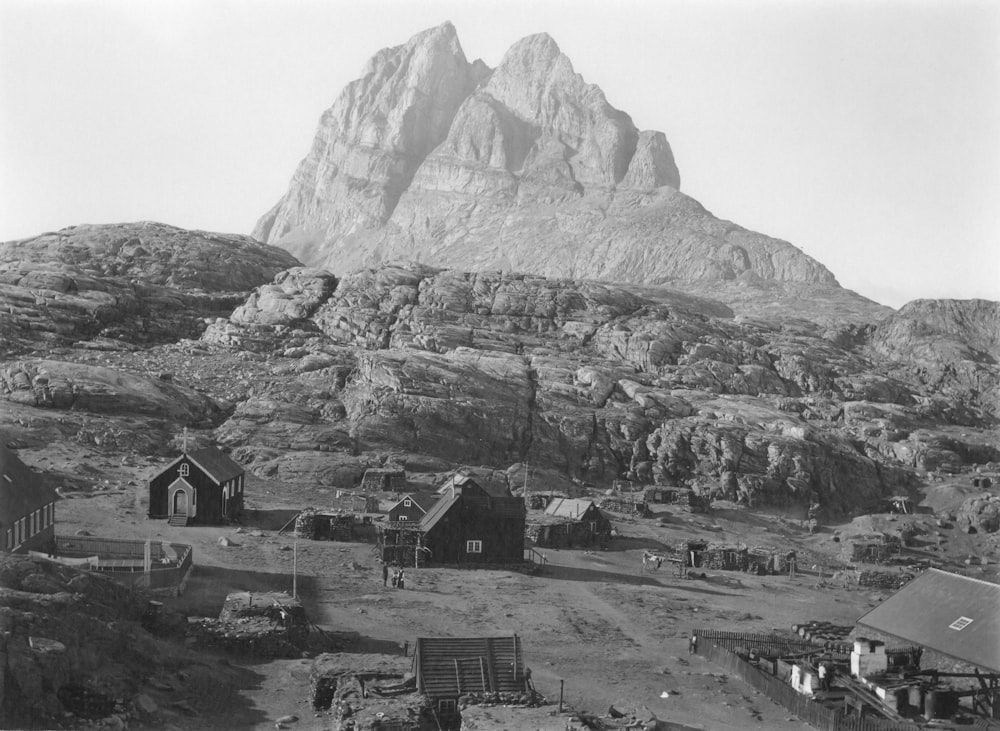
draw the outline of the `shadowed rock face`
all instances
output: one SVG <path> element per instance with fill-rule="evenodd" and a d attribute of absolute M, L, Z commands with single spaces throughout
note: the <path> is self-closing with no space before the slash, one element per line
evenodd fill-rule
<path fill-rule="evenodd" d="M 258 223 L 253 235 L 290 250 L 304 262 L 342 271 L 403 258 L 470 271 L 495 269 L 528 272 L 549 276 L 645 283 L 758 280 L 838 286 L 829 270 L 791 245 L 717 219 L 680 191 L 680 176 L 669 144 L 662 132 L 638 130 L 628 115 L 610 105 L 599 88 L 585 82 L 551 38 L 543 33 L 515 42 L 495 70 L 467 62 L 450 23 L 415 35 L 406 45 L 381 51 L 371 59 L 362 77 L 349 85 L 323 117 L 311 150 L 299 167 L 285 196 Z"/>

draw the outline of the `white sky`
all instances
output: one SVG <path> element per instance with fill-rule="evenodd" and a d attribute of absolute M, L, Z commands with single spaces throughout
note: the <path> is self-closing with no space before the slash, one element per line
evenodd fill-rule
<path fill-rule="evenodd" d="M 681 170 L 682 188 L 719 217 L 792 242 L 828 266 L 844 286 L 895 308 L 915 298 L 1000 298 L 1000 1 L 743 0 L 690 2 L 661 0 L 404 1 L 152 0 L 0 0 L 0 241 L 29 236 L 75 224 L 155 220 L 189 228 L 246 233 L 280 196 L 309 147 L 320 115 L 377 49 L 403 43 L 417 31 L 451 19 L 468 57 L 495 66 L 507 48 L 524 35 L 544 31 L 552 35 L 587 81 L 600 85 L 612 105 L 629 113 L 639 128 L 665 131 Z"/>

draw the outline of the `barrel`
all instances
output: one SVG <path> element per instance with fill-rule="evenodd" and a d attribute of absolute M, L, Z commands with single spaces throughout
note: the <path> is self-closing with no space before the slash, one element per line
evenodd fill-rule
<path fill-rule="evenodd" d="M 911 685 L 909 688 L 909 706 L 913 708 L 917 714 L 923 713 L 923 696 L 921 687 L 918 685 Z"/>
<path fill-rule="evenodd" d="M 925 696 L 924 703 L 925 710 L 924 715 L 927 720 L 931 720 L 936 719 L 941 699 L 939 691 L 928 690 Z"/>

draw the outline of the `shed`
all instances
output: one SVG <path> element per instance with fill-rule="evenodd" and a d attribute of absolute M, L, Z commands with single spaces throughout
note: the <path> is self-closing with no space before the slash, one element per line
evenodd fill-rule
<path fill-rule="evenodd" d="M 388 467 L 386 468 L 370 468 L 365 471 L 361 481 L 360 490 L 367 492 L 377 492 L 381 491 L 401 493 L 405 491 L 407 486 L 406 472 L 400 467 Z"/>
<path fill-rule="evenodd" d="M 612 527 L 610 519 L 597 506 L 593 500 L 561 498 L 556 498 L 547 507 L 541 520 L 536 522 L 529 531 L 536 545 L 549 547 L 572 546 L 586 546 L 605 542 L 611 534 Z"/>
<path fill-rule="evenodd" d="M 168 518 L 172 525 L 209 525 L 226 523 L 238 518 L 244 507 L 245 470 L 220 450 L 214 447 L 207 447 L 189 453 L 185 452 L 149 479 L 149 518 Z"/>
<path fill-rule="evenodd" d="M 0 532 L 3 550 L 9 552 L 25 552 L 29 550 L 51 552 L 54 547 L 54 505 L 58 496 L 54 489 L 47 486 L 41 476 L 21 461 L 13 451 L 0 444 Z"/>
<path fill-rule="evenodd" d="M 458 698 L 463 694 L 496 692 L 521 693 L 527 690 L 525 669 L 520 638 L 516 635 L 495 637 L 436 638 L 417 638 L 414 656 L 417 690 L 427 696 L 435 705 L 439 713 L 447 713 L 456 711 Z"/>
<path fill-rule="evenodd" d="M 932 568 L 927 570 L 858 620 L 858 627 L 874 630 L 927 648 L 964 662 L 995 672 L 1000 672 L 1000 585 Z"/>

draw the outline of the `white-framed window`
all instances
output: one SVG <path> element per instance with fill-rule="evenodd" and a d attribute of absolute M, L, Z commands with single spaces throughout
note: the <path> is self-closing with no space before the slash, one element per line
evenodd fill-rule
<path fill-rule="evenodd" d="M 960 631 L 966 627 L 974 621 L 972 618 L 961 616 L 948 626 L 953 630 Z"/>
<path fill-rule="evenodd" d="M 399 518 L 400 521 L 406 521 L 408 520 L 408 516 L 404 515 L 400 515 Z"/>
<path fill-rule="evenodd" d="M 440 699 L 438 702 L 438 712 L 444 714 L 449 713 L 447 714 L 454 713 L 457 709 L 457 701 L 454 699 Z"/>
<path fill-rule="evenodd" d="M 13 534 L 12 529 L 6 529 L 5 541 L 5 545 L 7 549 L 13 548 Z"/>
<path fill-rule="evenodd" d="M 26 518 L 20 518 L 17 523 L 18 528 L 17 545 L 19 545 L 25 540 L 26 534 Z"/>
<path fill-rule="evenodd" d="M 468 540 L 467 543 L 466 553 L 475 553 L 482 554 L 482 540 Z"/>
<path fill-rule="evenodd" d="M 184 477 L 189 476 L 190 470 L 190 466 L 186 463 L 182 463 L 179 468 L 179 476 Z"/>
<path fill-rule="evenodd" d="M 404 507 L 410 507 L 412 506 L 412 502 L 411 500 L 407 498 L 408 499 L 404 499 L 403 504 Z"/>

